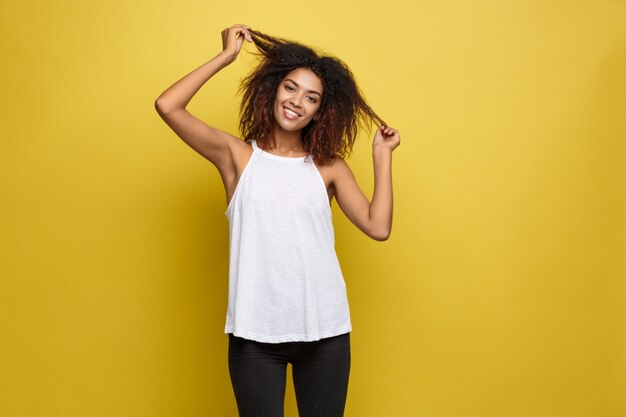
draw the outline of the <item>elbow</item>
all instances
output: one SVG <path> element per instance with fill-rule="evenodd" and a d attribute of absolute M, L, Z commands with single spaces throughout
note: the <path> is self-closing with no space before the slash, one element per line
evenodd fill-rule
<path fill-rule="evenodd" d="M 172 112 L 172 111 L 176 109 L 177 108 L 169 104 L 160 97 L 155 100 L 154 105 L 155 108 L 157 112 L 161 115 L 165 115 Z"/>
<path fill-rule="evenodd" d="M 391 230 L 381 230 L 371 233 L 370 236 L 371 238 L 377 241 L 384 241 L 388 240 L 390 236 Z"/>
<path fill-rule="evenodd" d="M 155 110 L 160 114 L 161 114 L 165 113 L 163 111 L 162 104 L 159 100 L 158 98 L 157 98 L 154 103 Z"/>
<path fill-rule="evenodd" d="M 157 112 L 162 115 L 167 113 L 166 108 L 166 106 L 162 99 L 158 98 L 157 98 L 154 103 L 154 106 Z"/>

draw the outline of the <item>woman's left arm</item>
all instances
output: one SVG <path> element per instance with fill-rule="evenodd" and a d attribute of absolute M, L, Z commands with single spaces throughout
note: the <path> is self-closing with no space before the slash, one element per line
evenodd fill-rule
<path fill-rule="evenodd" d="M 338 166 L 334 177 L 335 195 L 338 203 L 345 214 L 358 228 L 370 237 L 376 240 L 383 241 L 388 239 L 391 232 L 393 208 L 392 177 L 392 152 L 400 144 L 400 135 L 396 129 L 381 126 L 377 129 L 372 146 L 372 152 L 374 167 L 374 191 L 371 204 L 367 199 L 358 186 L 352 172 L 343 159 Z"/>

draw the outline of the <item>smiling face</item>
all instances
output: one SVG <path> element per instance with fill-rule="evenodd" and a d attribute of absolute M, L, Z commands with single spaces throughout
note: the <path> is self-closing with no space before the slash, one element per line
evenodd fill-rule
<path fill-rule="evenodd" d="M 300 130 L 308 125 L 313 120 L 317 120 L 319 117 L 318 111 L 320 107 L 323 91 L 322 81 L 314 72 L 307 68 L 297 68 L 286 75 L 277 88 L 276 97 L 274 104 L 274 112 L 276 123 L 283 129 L 289 131 L 295 131 Z"/>

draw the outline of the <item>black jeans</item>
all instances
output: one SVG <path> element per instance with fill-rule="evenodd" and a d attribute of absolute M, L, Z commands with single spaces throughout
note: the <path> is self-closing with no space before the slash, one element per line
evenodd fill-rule
<path fill-rule="evenodd" d="M 283 417 L 286 382 L 286 371 L 288 362 L 292 364 L 292 372 L 299 417 L 343 417 L 347 394 L 351 359 L 350 350 L 350 332 L 344 334 L 310 342 L 265 343 L 241 338 L 229 333 L 228 360 L 230 375 L 240 417 Z"/>

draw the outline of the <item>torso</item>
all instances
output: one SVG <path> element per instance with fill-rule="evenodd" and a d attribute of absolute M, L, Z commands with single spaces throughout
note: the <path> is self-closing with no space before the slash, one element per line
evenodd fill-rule
<path fill-rule="evenodd" d="M 235 176 L 233 180 L 229 182 L 224 180 L 226 190 L 227 200 L 227 205 L 229 204 L 242 173 L 249 160 L 253 152 L 252 144 L 241 140 L 241 147 L 238 152 L 235 152 L 233 156 L 233 160 L 235 167 Z M 329 204 L 332 204 L 332 200 L 334 196 L 334 188 L 332 182 L 332 164 L 324 166 L 321 166 L 316 163 L 315 164 L 325 184 L 329 200 Z"/>

